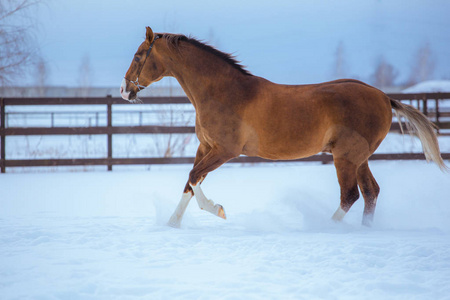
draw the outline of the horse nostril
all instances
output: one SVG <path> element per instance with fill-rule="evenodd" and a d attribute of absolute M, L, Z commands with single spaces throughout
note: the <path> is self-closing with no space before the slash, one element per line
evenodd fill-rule
<path fill-rule="evenodd" d="M 124 89 L 122 86 L 120 89 L 120 93 L 122 94 Z"/>

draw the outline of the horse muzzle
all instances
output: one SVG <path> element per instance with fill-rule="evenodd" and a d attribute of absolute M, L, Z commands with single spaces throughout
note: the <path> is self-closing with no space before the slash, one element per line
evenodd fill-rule
<path fill-rule="evenodd" d="M 127 91 L 127 84 L 125 79 L 123 79 L 120 88 L 120 93 L 123 99 L 128 101 L 131 100 L 130 97 L 131 92 Z"/>

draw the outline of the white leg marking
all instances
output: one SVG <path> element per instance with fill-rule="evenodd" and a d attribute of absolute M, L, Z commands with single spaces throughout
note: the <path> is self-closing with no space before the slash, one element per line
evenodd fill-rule
<path fill-rule="evenodd" d="M 183 193 L 182 197 L 176 209 L 172 215 L 168 222 L 168 225 L 175 228 L 179 228 L 184 214 L 187 207 L 190 201 L 193 196 L 191 192 L 187 192 L 189 193 Z"/>
<path fill-rule="evenodd" d="M 344 217 L 346 214 L 346 212 L 339 206 L 338 208 L 332 217 L 333 220 L 336 221 L 341 221 Z"/>
<path fill-rule="evenodd" d="M 202 190 L 200 187 L 200 184 L 195 185 L 197 186 L 191 185 L 191 186 L 194 192 L 194 194 L 197 200 L 200 209 L 205 210 L 211 213 L 224 219 L 226 219 L 226 217 L 222 205 L 216 204 L 211 200 L 207 199 Z"/>
<path fill-rule="evenodd" d="M 372 223 L 373 223 L 374 215 L 377 199 L 376 197 L 373 201 L 373 209 L 372 211 L 368 213 L 366 211 L 366 207 L 364 210 L 362 223 L 364 226 L 371 227 Z"/>
<path fill-rule="evenodd" d="M 362 225 L 369 227 L 371 227 L 373 223 L 373 221 L 374 215 L 372 214 L 364 214 L 363 216 Z"/>

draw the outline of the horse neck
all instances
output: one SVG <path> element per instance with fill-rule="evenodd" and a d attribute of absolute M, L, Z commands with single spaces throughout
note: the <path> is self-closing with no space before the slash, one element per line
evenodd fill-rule
<path fill-rule="evenodd" d="M 249 75 L 244 74 L 229 63 L 220 58 L 215 55 L 188 43 L 180 41 L 179 48 L 179 52 L 175 51 L 170 51 L 169 66 L 170 72 L 178 81 L 194 105 L 197 106 L 199 101 L 207 101 L 212 98 L 219 101 L 223 100 L 230 99 L 228 94 L 244 88 L 244 83 L 248 83 Z"/>

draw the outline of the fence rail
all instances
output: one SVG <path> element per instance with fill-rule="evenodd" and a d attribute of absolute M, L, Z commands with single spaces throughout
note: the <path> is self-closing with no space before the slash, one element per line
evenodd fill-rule
<path fill-rule="evenodd" d="M 110 171 L 113 165 L 170 164 L 193 164 L 194 157 L 161 157 L 139 158 L 113 158 L 112 136 L 118 134 L 194 134 L 196 129 L 192 126 L 113 126 L 112 121 L 113 115 L 112 106 L 130 104 L 119 98 L 106 97 L 102 98 L 0 98 L 0 124 L 1 146 L 0 168 L 3 174 L 7 167 L 54 166 L 106 165 Z M 6 158 L 6 137 L 19 135 L 107 135 L 107 157 L 91 159 L 30 159 L 12 160 Z M 82 127 L 13 127 L 6 126 L 6 106 L 29 106 L 31 105 L 106 105 L 106 126 Z M 418 94 L 388 94 L 392 99 L 407 100 L 418 108 L 434 122 L 439 130 L 450 129 L 450 110 L 442 110 L 440 100 L 450 100 L 450 93 L 420 93 Z M 370 160 L 397 160 L 426 159 L 422 153 L 398 153 L 396 154 L 375 154 L 371 156 Z M 171 104 L 186 104 L 190 103 L 187 97 L 149 97 L 141 99 L 145 105 Z M 315 161 L 327 163 L 332 161 L 332 155 L 321 154 L 306 158 L 288 161 Z M 255 157 L 239 157 L 230 161 L 236 163 L 257 163 L 273 161 Z M 391 130 L 398 131 L 401 127 L 396 123 L 392 123 Z M 450 159 L 450 153 L 442 153 L 443 159 Z"/>

